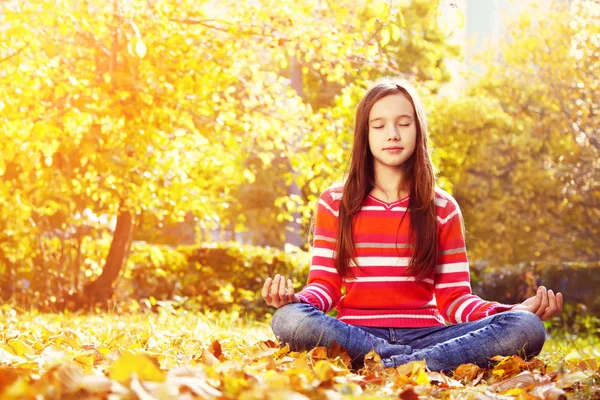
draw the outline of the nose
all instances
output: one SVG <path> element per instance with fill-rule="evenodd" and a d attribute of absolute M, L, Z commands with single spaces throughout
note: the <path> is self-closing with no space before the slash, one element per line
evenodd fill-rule
<path fill-rule="evenodd" d="M 395 141 L 397 141 L 401 139 L 399 131 L 396 125 L 392 125 L 388 130 L 388 140 Z"/>

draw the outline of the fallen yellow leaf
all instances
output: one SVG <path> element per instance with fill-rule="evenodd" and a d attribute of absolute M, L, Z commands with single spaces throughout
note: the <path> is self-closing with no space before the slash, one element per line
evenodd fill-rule
<path fill-rule="evenodd" d="M 78 356 L 74 358 L 74 360 L 84 365 L 89 366 L 93 366 L 95 363 L 97 358 L 95 353 L 86 353 Z"/>
<path fill-rule="evenodd" d="M 428 385 L 429 383 L 429 377 L 427 373 L 424 368 L 419 368 L 417 372 L 413 377 L 414 380 L 420 385 Z"/>
<path fill-rule="evenodd" d="M 143 355 L 137 355 L 127 352 L 126 352 L 109 368 L 109 376 L 110 378 L 122 383 L 130 381 L 134 372 L 141 381 L 149 381 L 162 382 L 166 379 L 164 374 L 150 357 Z"/>
<path fill-rule="evenodd" d="M 19 356 L 31 356 L 35 354 L 35 352 L 33 348 L 26 343 L 20 340 L 16 339 L 10 339 L 12 340 L 8 340 L 7 344 L 13 349 L 15 354 Z"/>
<path fill-rule="evenodd" d="M 326 360 L 318 360 L 313 369 L 318 380 L 322 382 L 328 381 L 334 378 L 335 374 L 330 362 Z"/>

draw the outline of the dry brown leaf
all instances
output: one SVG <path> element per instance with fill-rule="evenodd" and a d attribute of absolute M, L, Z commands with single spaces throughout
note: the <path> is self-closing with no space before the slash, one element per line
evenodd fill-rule
<path fill-rule="evenodd" d="M 364 356 L 364 367 L 360 370 L 373 371 L 380 372 L 384 370 L 384 368 L 380 356 L 372 349 L 369 353 Z"/>
<path fill-rule="evenodd" d="M 550 382 L 545 384 L 536 386 L 530 390 L 531 394 L 543 399 L 548 400 L 565 400 L 567 399 L 565 391 L 559 388 L 557 388 L 553 382 Z"/>
<path fill-rule="evenodd" d="M 471 383 L 471 385 L 475 386 L 482 381 L 485 375 L 487 370 L 481 370 L 477 376 Z"/>
<path fill-rule="evenodd" d="M 403 400 L 419 400 L 419 395 L 415 392 L 413 387 L 411 386 L 412 387 L 408 387 L 403 391 L 399 394 L 399 398 Z"/>
<path fill-rule="evenodd" d="M 380 372 L 379 372 L 368 371 L 364 373 L 364 379 L 358 382 L 362 387 L 366 387 L 367 384 L 377 385 L 381 385 L 385 383 L 386 383 L 387 378 Z"/>
<path fill-rule="evenodd" d="M 526 369 L 530 371 L 538 371 L 542 373 L 546 373 L 547 367 L 546 363 L 544 363 L 541 359 L 537 358 L 532 358 L 532 359 L 526 362 L 527 366 Z"/>
<path fill-rule="evenodd" d="M 335 359 L 339 358 L 347 368 L 352 368 L 352 361 L 350 356 L 346 349 L 334 342 L 333 342 L 328 350 L 328 354 L 329 358 Z"/>
<path fill-rule="evenodd" d="M 458 367 L 454 372 L 453 377 L 458 380 L 462 381 L 469 382 L 473 381 L 478 375 L 482 369 L 480 367 L 474 364 L 468 363 L 470 364 L 463 364 Z"/>
<path fill-rule="evenodd" d="M 364 366 L 360 369 L 359 373 L 364 376 L 364 380 L 359 382 L 363 387 L 367 384 L 382 384 L 386 381 L 387 377 L 385 375 L 386 373 L 380 357 L 373 349 L 364 357 Z"/>
<path fill-rule="evenodd" d="M 584 360 L 580 360 L 567 362 L 564 366 L 571 371 L 584 371 L 589 370 L 594 371 L 598 369 L 597 363 L 595 359 L 588 359 Z"/>
<path fill-rule="evenodd" d="M 279 348 L 279 345 L 275 342 L 271 340 L 267 340 L 265 341 L 259 342 L 259 346 L 261 347 L 268 348 Z"/>
<path fill-rule="evenodd" d="M 431 382 L 437 383 L 442 388 L 460 388 L 465 386 L 461 382 L 455 379 L 451 378 L 447 376 L 442 372 L 438 372 L 434 371 L 429 373 L 429 378 Z"/>
<path fill-rule="evenodd" d="M 514 376 L 518 374 L 527 367 L 527 364 L 521 357 L 514 355 L 510 356 L 504 357 L 497 356 L 492 358 L 493 361 L 499 361 L 497 365 L 493 367 L 492 372 L 493 375 L 501 379 L 505 379 Z"/>
<path fill-rule="evenodd" d="M 558 388 L 565 389 L 571 388 L 575 386 L 579 383 L 584 381 L 588 379 L 593 375 L 593 371 L 578 371 L 574 372 L 570 372 L 562 375 L 557 379 L 556 385 Z"/>
<path fill-rule="evenodd" d="M 399 375 L 394 378 L 394 382 L 392 387 L 397 390 L 397 389 L 402 388 L 408 385 L 412 385 L 411 386 L 416 384 L 414 380 L 413 380 L 409 377 L 405 375 Z"/>
<path fill-rule="evenodd" d="M 221 346 L 218 340 L 214 340 L 210 345 L 208 348 L 208 351 L 213 354 L 216 358 L 222 361 L 221 359 L 223 354 Z"/>
<path fill-rule="evenodd" d="M 268 370 L 275 370 L 277 366 L 277 365 L 273 359 L 271 358 L 270 358 L 267 363 L 266 367 L 264 367 Z"/>
<path fill-rule="evenodd" d="M 309 351 L 307 355 L 309 359 L 314 360 L 324 360 L 328 358 L 327 352 L 327 348 L 322 346 L 318 346 L 320 347 L 316 347 Z"/>
<path fill-rule="evenodd" d="M 298 392 L 305 392 L 315 388 L 314 381 L 312 377 L 308 377 L 303 373 L 290 373 L 288 374 L 290 382 L 290 388 Z"/>
<path fill-rule="evenodd" d="M 501 382 L 496 383 L 489 386 L 490 389 L 499 392 L 503 392 L 510 389 L 521 388 L 530 388 L 535 385 L 537 381 L 535 375 L 529 371 L 524 371 L 518 375 L 507 379 Z"/>
<path fill-rule="evenodd" d="M 212 366 L 220 363 L 220 362 L 211 352 L 206 349 L 205 348 L 202 352 L 201 356 L 199 358 L 200 361 L 207 365 Z"/>

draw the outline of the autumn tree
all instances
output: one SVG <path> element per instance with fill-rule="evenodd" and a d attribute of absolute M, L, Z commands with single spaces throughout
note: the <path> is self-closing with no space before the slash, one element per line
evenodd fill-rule
<path fill-rule="evenodd" d="M 6 74 L 2 77 L 3 111 L 3 203 L 20 218 L 18 227 L 6 216 L 4 235 L 13 233 L 19 243 L 28 243 L 22 252 L 16 252 L 9 241 L 3 243 L 3 257 L 10 269 L 29 251 L 44 257 L 45 237 L 59 230 L 65 233 L 85 223 L 81 215 L 85 209 L 117 216 L 115 231 L 102 274 L 85 287 L 85 295 L 91 301 L 108 297 L 126 257 L 137 218 L 147 213 L 161 219 L 182 220 L 188 211 L 203 219 L 215 218 L 231 199 L 230 188 L 249 178 L 241 169 L 250 142 L 268 141 L 279 147 L 286 139 L 279 122 L 284 105 L 299 109 L 280 78 L 257 70 L 263 61 L 260 50 L 275 38 L 264 33 L 262 24 L 235 24 L 231 17 L 226 24 L 215 24 L 206 3 L 194 2 L 175 9 L 170 2 L 60 3 L 40 0 L 17 5 L 4 11 L 3 43 L 7 43 L 5 53 L 21 47 L 25 49 L 6 62 Z M 51 272 L 55 279 L 67 275 L 62 266 Z M 33 277 L 40 263 L 32 260 L 27 268 Z M 248 17 L 251 11 L 239 12 L 238 17 Z"/>
<path fill-rule="evenodd" d="M 330 111 L 319 112 L 313 94 L 326 92 L 315 80 L 334 85 L 328 101 L 347 83 L 386 72 L 406 72 L 384 50 L 389 45 L 397 53 L 405 43 L 426 43 L 429 39 L 415 35 L 407 40 L 403 30 L 437 32 L 435 26 L 423 19 L 427 10 L 434 10 L 436 1 L 415 0 L 415 8 L 392 9 L 383 1 L 356 8 L 314 1 L 290 2 L 218 2 L 180 1 L 176 7 L 169 1 L 56 2 L 39 0 L 10 3 L 2 9 L 0 97 L 2 114 L 0 175 L 1 227 L 0 261 L 6 270 L 10 289 L 26 278 L 40 292 L 78 291 L 83 283 L 82 247 L 90 238 L 113 234 L 106 258 L 83 292 L 87 301 L 107 299 L 121 271 L 137 229 L 185 220 L 191 215 L 208 229 L 219 224 L 239 223 L 236 206 L 245 195 L 273 199 L 283 193 L 258 194 L 242 184 L 297 181 L 313 190 L 312 177 L 327 177 L 318 171 L 295 173 L 297 152 L 309 143 L 322 152 L 329 149 L 312 134 L 327 122 Z M 424 50 L 415 52 L 415 65 L 421 65 L 425 75 L 439 67 L 443 53 L 433 58 Z M 267 220 L 285 219 L 304 199 L 297 197 Z M 291 73 L 300 74 L 304 88 L 290 87 Z"/>
<path fill-rule="evenodd" d="M 598 74 L 599 62 L 599 6 L 590 1 L 577 1 L 567 5 L 557 2 L 547 14 L 537 9 L 527 10 L 511 27 L 508 38 L 499 51 L 492 51 L 485 60 L 487 68 L 483 76 L 473 83 L 467 94 L 453 99 L 438 99 L 434 101 L 436 113 L 432 115 L 433 139 L 439 154 L 441 175 L 447 178 L 451 189 L 465 210 L 471 256 L 498 264 L 538 260 L 552 261 L 597 260 L 600 256 L 596 241 L 600 228 L 600 163 L 600 138 L 598 134 L 600 94 Z"/>

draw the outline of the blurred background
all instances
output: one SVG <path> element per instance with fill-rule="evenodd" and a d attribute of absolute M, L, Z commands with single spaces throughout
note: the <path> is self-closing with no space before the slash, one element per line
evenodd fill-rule
<path fill-rule="evenodd" d="M 355 108 L 370 82 L 382 76 L 401 76 L 415 83 L 426 105 L 434 158 L 440 186 L 454 195 L 464 211 L 474 292 L 489 300 L 520 302 L 542 284 L 564 293 L 569 306 L 557 323 L 573 325 L 575 314 L 600 316 L 600 245 L 600 1 L 585 0 L 385 0 L 217 0 L 29 0 L 0 1 L 0 298 L 19 306 L 52 311 L 96 307 L 98 303 L 133 311 L 164 305 L 201 310 L 235 310 L 260 316 L 267 312 L 258 292 L 265 277 L 279 272 L 294 278 L 298 288 L 305 283 L 310 259 L 310 222 L 318 195 L 331 184 L 343 180 L 348 161 Z"/>

